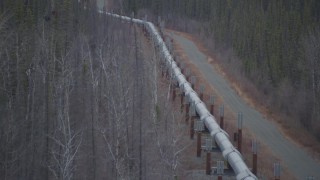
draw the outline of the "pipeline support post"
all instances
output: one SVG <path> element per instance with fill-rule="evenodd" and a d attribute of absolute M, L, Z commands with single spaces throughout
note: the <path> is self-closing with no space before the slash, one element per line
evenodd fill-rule
<path fill-rule="evenodd" d="M 210 112 L 214 117 L 214 109 L 215 97 L 211 95 L 209 99 L 210 107 Z"/>
<path fill-rule="evenodd" d="M 258 149 L 258 145 L 256 140 L 252 140 L 252 144 L 253 160 L 253 166 L 252 173 L 255 175 L 257 175 L 257 160 L 258 156 L 257 155 Z"/>
<path fill-rule="evenodd" d="M 195 117 L 191 117 L 190 130 L 190 139 L 194 139 L 194 129 Z"/>
<path fill-rule="evenodd" d="M 176 87 L 174 85 L 173 88 L 172 100 L 174 103 L 176 96 Z"/>
<path fill-rule="evenodd" d="M 186 106 L 186 112 L 185 116 L 186 120 L 186 123 L 188 123 L 189 117 L 189 104 L 184 105 Z"/>
<path fill-rule="evenodd" d="M 238 150 L 241 154 L 242 152 L 242 129 L 238 129 Z"/>
<path fill-rule="evenodd" d="M 200 90 L 199 88 L 200 92 L 200 100 L 203 101 L 204 101 L 204 96 L 205 86 L 204 85 L 200 85 Z"/>
<path fill-rule="evenodd" d="M 181 73 L 184 74 L 184 71 L 185 65 L 182 61 L 180 65 Z"/>
<path fill-rule="evenodd" d="M 184 97 L 185 95 L 183 91 L 181 91 L 181 97 L 180 95 L 181 100 L 180 98 L 181 102 L 181 112 L 183 112 L 184 101 Z"/>
<path fill-rule="evenodd" d="M 280 164 L 281 163 L 278 162 L 274 163 L 274 176 L 275 180 L 280 180 L 281 169 Z"/>
<path fill-rule="evenodd" d="M 211 174 L 211 153 L 209 150 L 206 154 L 206 174 L 209 175 Z"/>
<path fill-rule="evenodd" d="M 190 130 L 190 139 L 194 139 L 194 134 L 195 128 L 194 123 L 195 125 L 195 120 L 197 117 L 195 107 L 193 103 L 191 103 L 190 109 L 190 113 L 189 113 L 191 117 Z"/>
<path fill-rule="evenodd" d="M 224 130 L 224 105 L 221 105 L 220 108 L 220 124 L 219 124 L 222 130 L 223 128 Z"/>
<path fill-rule="evenodd" d="M 186 69 L 185 76 L 187 81 L 189 82 L 190 74 L 191 74 L 190 69 Z"/>
<path fill-rule="evenodd" d="M 201 157 L 201 132 L 198 131 L 197 134 L 197 157 Z"/>
<path fill-rule="evenodd" d="M 258 160 L 257 154 L 253 154 L 253 174 L 256 175 L 257 175 L 257 158 Z"/>
<path fill-rule="evenodd" d="M 212 138 L 208 138 L 204 141 L 206 141 L 206 153 L 207 151 L 206 156 L 206 174 L 209 175 L 211 174 L 211 159 L 212 143 Z"/>
<path fill-rule="evenodd" d="M 236 131 L 234 134 L 234 136 L 233 141 L 236 142 L 237 142 L 238 138 L 238 135 Z"/>
<path fill-rule="evenodd" d="M 196 77 L 195 76 L 191 76 L 190 78 L 191 84 L 192 89 L 194 90 L 195 89 Z"/>
<path fill-rule="evenodd" d="M 218 180 L 222 180 L 222 176 L 224 173 L 224 161 L 217 161 L 217 170 Z"/>
<path fill-rule="evenodd" d="M 243 119 L 243 115 L 240 111 L 238 114 L 238 150 L 241 154 L 242 152 L 242 131 Z"/>

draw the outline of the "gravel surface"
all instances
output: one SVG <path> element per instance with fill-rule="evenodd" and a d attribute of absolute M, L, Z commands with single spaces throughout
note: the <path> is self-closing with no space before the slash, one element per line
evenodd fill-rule
<path fill-rule="evenodd" d="M 270 148 L 275 156 L 282 160 L 282 166 L 286 166 L 291 173 L 298 179 L 306 179 L 307 176 L 313 176 L 317 179 L 320 179 L 320 164 L 316 161 L 304 151 L 287 139 L 286 138 L 273 123 L 265 119 L 258 111 L 251 107 L 240 97 L 237 94 L 231 87 L 228 81 L 224 79 L 212 65 L 208 63 L 206 55 L 199 51 L 199 50 L 193 42 L 184 37 L 174 33 L 168 34 L 180 45 L 192 63 L 200 70 L 207 81 L 209 83 L 215 88 L 218 94 L 224 101 L 226 106 L 228 106 L 233 113 L 242 112 L 244 121 L 243 126 L 251 131 L 259 141 L 270 147 Z"/>

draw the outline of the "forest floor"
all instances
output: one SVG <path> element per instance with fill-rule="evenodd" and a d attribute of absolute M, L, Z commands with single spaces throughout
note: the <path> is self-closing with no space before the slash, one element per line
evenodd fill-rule
<path fill-rule="evenodd" d="M 188 66 L 197 77 L 197 80 L 206 85 L 206 93 L 215 94 L 219 97 L 219 104 L 223 102 L 226 108 L 226 128 L 229 135 L 236 131 L 236 122 L 235 118 L 238 111 L 244 113 L 244 145 L 246 154 L 250 154 L 250 139 L 255 138 L 260 142 L 259 160 L 258 164 L 260 165 L 258 169 L 260 177 L 272 177 L 272 163 L 280 160 L 283 171 L 281 176 L 287 179 L 292 179 L 291 172 L 297 179 L 303 179 L 310 175 L 320 178 L 319 170 L 320 166 L 319 161 L 315 160 L 319 158 L 317 146 L 309 146 L 305 149 L 305 145 L 295 141 L 297 134 L 293 129 L 283 128 L 275 116 L 270 117 L 267 110 L 262 107 L 258 106 L 258 103 L 251 99 L 249 95 L 244 93 L 235 82 L 232 82 L 217 63 L 211 53 L 202 46 L 201 43 L 189 34 L 182 33 L 170 31 L 166 34 L 174 39 L 175 50 L 180 57 Z M 250 156 L 245 154 L 245 159 L 249 162 Z M 297 135 L 308 137 L 306 133 Z M 308 138 L 309 143 L 313 139 Z M 248 162 L 249 166 L 252 163 Z"/>

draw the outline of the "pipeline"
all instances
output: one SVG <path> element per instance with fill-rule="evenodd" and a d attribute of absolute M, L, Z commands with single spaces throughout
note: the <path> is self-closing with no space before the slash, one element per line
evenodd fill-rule
<path fill-rule="evenodd" d="M 257 178 L 249 169 L 245 163 L 241 154 L 232 144 L 229 139 L 229 135 L 225 131 L 221 129 L 214 116 L 207 109 L 205 104 L 201 100 L 196 92 L 192 89 L 191 84 L 187 81 L 185 76 L 181 73 L 181 69 L 177 65 L 177 64 L 173 59 L 167 47 L 153 23 L 146 21 L 110 13 L 102 11 L 98 12 L 112 17 L 125 21 L 134 23 L 144 27 L 150 35 L 154 44 L 160 49 L 160 53 L 165 61 L 167 68 L 169 68 L 172 76 L 175 82 L 176 82 L 180 89 L 182 89 L 185 95 L 195 107 L 197 113 L 209 131 L 211 136 L 215 141 L 220 149 L 225 160 L 227 160 L 229 164 L 235 172 L 237 180 L 256 180 Z"/>

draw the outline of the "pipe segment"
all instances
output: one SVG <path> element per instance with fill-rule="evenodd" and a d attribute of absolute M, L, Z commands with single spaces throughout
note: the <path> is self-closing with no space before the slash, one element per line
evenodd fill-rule
<path fill-rule="evenodd" d="M 245 163 L 241 154 L 232 144 L 229 139 L 229 135 L 225 131 L 221 129 L 215 118 L 208 110 L 206 106 L 200 99 L 196 93 L 191 86 L 191 84 L 187 81 L 185 76 L 181 73 L 181 69 L 177 65 L 177 64 L 173 59 L 168 49 L 159 33 L 153 23 L 137 19 L 110 13 L 101 11 L 98 13 L 104 13 L 109 16 L 122 20 L 135 23 L 139 25 L 143 25 L 145 27 L 152 39 L 154 44 L 159 48 L 162 56 L 168 68 L 171 68 L 171 72 L 173 79 L 175 79 L 180 88 L 184 91 L 184 93 L 190 101 L 195 107 L 196 113 L 200 116 L 200 120 L 203 121 L 208 130 L 209 130 L 210 134 L 217 144 L 221 151 L 224 158 L 229 164 L 235 172 L 237 180 L 256 180 L 257 178 L 249 169 Z"/>

